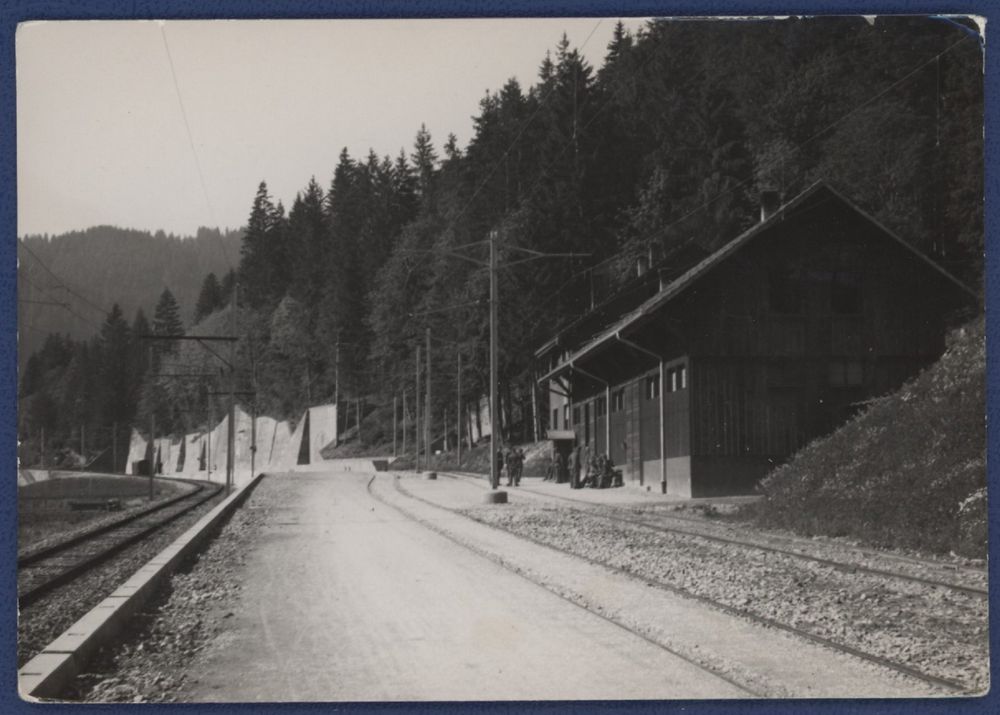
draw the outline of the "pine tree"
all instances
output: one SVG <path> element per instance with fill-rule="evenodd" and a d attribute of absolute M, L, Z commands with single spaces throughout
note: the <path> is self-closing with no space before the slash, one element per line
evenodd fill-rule
<path fill-rule="evenodd" d="M 110 427 L 114 424 L 125 425 L 129 423 L 134 415 L 135 397 L 134 374 L 134 357 L 131 332 L 120 308 L 116 302 L 102 327 L 99 340 L 99 350 L 101 357 L 99 378 L 101 405 L 101 422 L 103 427 Z"/>
<path fill-rule="evenodd" d="M 231 302 L 237 279 L 236 272 L 231 268 L 223 278 L 220 285 L 220 307 L 226 306 Z"/>
<path fill-rule="evenodd" d="M 152 324 L 153 334 L 161 336 L 177 336 L 183 334 L 184 328 L 180 316 L 180 310 L 175 298 L 167 287 L 161 294 L 155 309 Z M 158 341 L 156 351 L 158 355 L 162 355 L 175 352 L 176 344 L 172 341 Z"/>
<path fill-rule="evenodd" d="M 242 245 L 239 272 L 241 279 L 241 288 L 245 294 L 240 300 L 253 307 L 274 304 L 284 293 L 288 286 L 291 254 L 285 230 L 284 210 L 280 202 L 276 206 L 269 195 L 266 183 L 262 181 L 253 202 Z"/>
<path fill-rule="evenodd" d="M 423 122 L 415 138 L 414 148 L 411 159 L 416 169 L 418 192 L 423 202 L 428 204 L 432 199 L 432 191 L 434 171 L 438 157 L 433 145 L 430 134 Z"/>
<path fill-rule="evenodd" d="M 196 303 L 194 318 L 194 323 L 199 323 L 206 317 L 221 307 L 221 289 L 215 273 L 209 273 L 206 277 L 204 281 Z M 244 282 L 252 282 L 252 280 L 245 278 Z M 243 270 L 241 263 L 241 271 Z"/>

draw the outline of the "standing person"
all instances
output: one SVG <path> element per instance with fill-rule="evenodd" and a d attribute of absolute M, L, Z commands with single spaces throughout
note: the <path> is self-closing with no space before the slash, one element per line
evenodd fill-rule
<path fill-rule="evenodd" d="M 580 478 L 582 467 L 582 448 L 578 445 L 571 454 L 570 476 L 571 488 L 576 490 L 580 485 Z"/>
<path fill-rule="evenodd" d="M 569 465 L 571 457 L 568 453 L 561 451 L 557 451 L 556 480 L 557 483 L 564 483 L 569 481 Z"/>
<path fill-rule="evenodd" d="M 524 450 L 521 448 L 517 448 L 517 457 L 515 461 L 515 466 L 516 470 L 515 475 L 515 486 L 519 486 L 520 481 L 523 473 L 525 458 Z"/>
<path fill-rule="evenodd" d="M 499 484 L 499 482 L 503 472 L 504 463 L 504 459 L 502 447 L 498 449 L 496 454 L 497 470 L 497 480 Z"/>
<path fill-rule="evenodd" d="M 556 472 L 557 464 L 554 444 L 551 445 L 543 481 L 550 481 L 553 479 Z"/>
<path fill-rule="evenodd" d="M 507 473 L 507 486 L 513 486 L 514 462 L 516 458 L 514 449 L 512 447 L 508 447 L 505 457 Z"/>

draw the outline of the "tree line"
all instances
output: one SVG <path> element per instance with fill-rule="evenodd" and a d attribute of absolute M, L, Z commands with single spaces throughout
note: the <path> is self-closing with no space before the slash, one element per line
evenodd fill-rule
<path fill-rule="evenodd" d="M 240 334 L 234 356 L 239 390 L 257 390 L 257 409 L 279 417 L 295 416 L 308 404 L 359 399 L 382 407 L 407 390 L 412 405 L 415 351 L 431 329 L 436 432 L 445 409 L 455 405 L 456 354 L 462 354 L 464 392 L 471 401 L 488 392 L 487 235 L 496 230 L 499 261 L 512 264 L 499 272 L 501 413 L 506 430 L 517 430 L 531 420 L 532 350 L 628 279 L 638 257 L 712 251 L 753 224 L 760 192 L 777 191 L 787 200 L 817 179 L 828 180 L 892 229 L 977 287 L 983 271 L 982 54 L 973 32 L 957 23 L 914 17 L 844 18 L 748 22 L 651 21 L 633 35 L 619 22 L 598 70 L 564 38 L 541 60 L 535 83 L 525 88 L 515 78 L 480 99 L 472 137 L 465 148 L 450 134 L 440 146 L 422 124 L 409 151 L 353 157 L 344 148 L 325 187 L 313 177 L 286 208 L 262 180 L 251 204 L 230 300 L 216 299 L 222 284 L 214 274 L 205 278 L 196 316 L 198 334 Z M 208 419 L 207 382 L 159 379 L 145 410 L 162 409 L 164 424 L 177 428 Z M 220 360 L 195 344 L 183 344 L 161 360 L 187 370 L 219 371 Z M 586 257 L 518 262 L 524 251 L 575 253 Z M 367 435 L 384 438 L 385 418 Z"/>

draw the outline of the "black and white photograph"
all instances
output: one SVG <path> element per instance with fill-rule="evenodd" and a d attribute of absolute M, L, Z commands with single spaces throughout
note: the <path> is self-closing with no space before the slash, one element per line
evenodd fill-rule
<path fill-rule="evenodd" d="M 562 703 L 570 711 L 581 702 L 983 698 L 990 692 L 984 170 L 985 18 L 974 15 L 821 15 L 769 17 L 646 17 L 48 20 L 20 22 L 16 38 L 16 329 L 16 697 L 31 703 Z"/>

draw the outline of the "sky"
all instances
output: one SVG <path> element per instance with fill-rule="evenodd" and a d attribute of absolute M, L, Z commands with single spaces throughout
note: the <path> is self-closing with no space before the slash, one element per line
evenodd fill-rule
<path fill-rule="evenodd" d="M 238 228 L 245 223 L 259 181 L 266 181 L 272 196 L 288 205 L 313 176 L 326 189 L 343 146 L 357 159 L 372 148 L 380 155 L 410 151 L 416 132 L 424 122 L 439 150 L 452 132 L 463 149 L 470 139 L 480 98 L 515 76 L 525 90 L 536 81 L 538 67 L 548 49 L 553 51 L 563 32 L 596 69 L 601 65 L 617 18 L 555 19 L 229 21 L 70 21 L 27 23 L 18 28 L 16 39 L 17 110 L 18 234 L 54 234 L 105 224 L 192 236 L 199 226 Z M 638 19 L 624 20 L 633 31 L 644 23 Z"/>

